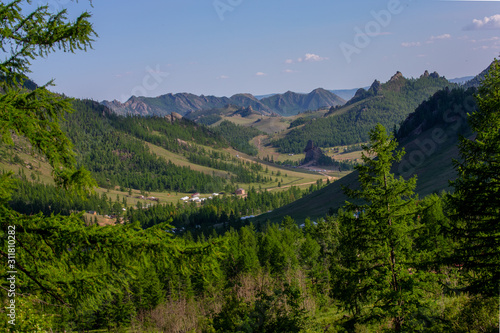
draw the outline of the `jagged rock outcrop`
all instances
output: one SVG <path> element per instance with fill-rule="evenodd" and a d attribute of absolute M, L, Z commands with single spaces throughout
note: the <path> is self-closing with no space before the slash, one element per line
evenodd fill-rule
<path fill-rule="evenodd" d="M 233 116 L 235 115 L 239 115 L 242 117 L 248 117 L 254 114 L 260 114 L 253 110 L 252 106 L 248 106 L 250 107 L 244 108 L 239 109 L 232 114 Z"/>
<path fill-rule="evenodd" d="M 370 88 L 369 87 L 369 91 L 373 92 L 374 95 L 377 95 L 381 88 L 381 82 L 377 80 L 375 80 L 372 84 Z"/>
<path fill-rule="evenodd" d="M 400 78 L 404 78 L 402 73 L 399 71 L 397 71 L 395 75 L 393 75 L 389 81 L 389 82 L 399 80 Z"/>
<path fill-rule="evenodd" d="M 305 158 L 303 164 L 311 163 L 314 165 L 324 154 L 320 148 L 319 147 L 315 147 L 313 141 L 309 140 L 307 144 L 305 150 L 304 148 Z"/>
<path fill-rule="evenodd" d="M 395 75 L 393 75 L 389 81 L 384 85 L 384 90 L 396 92 L 400 92 L 402 88 L 406 85 L 407 80 L 400 71 L 397 71 Z"/>
<path fill-rule="evenodd" d="M 424 74 L 421 75 L 420 78 L 429 78 L 427 77 L 436 78 L 434 79 L 440 78 L 440 75 L 435 71 L 431 74 L 429 74 L 428 70 L 425 70 Z"/>
<path fill-rule="evenodd" d="M 173 112 L 170 114 L 165 116 L 165 119 L 169 120 L 172 123 L 183 118 L 183 116 L 175 112 Z"/>
<path fill-rule="evenodd" d="M 435 71 L 431 74 L 430 75 L 431 78 L 435 78 L 436 79 L 440 77 L 440 75 Z"/>

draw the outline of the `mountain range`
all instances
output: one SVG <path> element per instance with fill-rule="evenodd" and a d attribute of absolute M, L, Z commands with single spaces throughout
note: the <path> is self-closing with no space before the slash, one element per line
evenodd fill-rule
<path fill-rule="evenodd" d="M 124 115 L 128 114 L 145 116 L 150 115 L 164 116 L 173 112 L 183 115 L 190 113 L 217 108 L 222 108 L 228 105 L 232 105 L 246 108 L 251 106 L 253 110 L 265 115 L 277 115 L 288 116 L 311 110 L 316 110 L 323 107 L 328 108 L 334 106 L 346 104 L 346 101 L 335 94 L 322 88 L 318 88 L 307 94 L 296 93 L 289 91 L 283 94 L 277 94 L 266 97 L 259 100 L 254 96 L 250 94 L 236 94 L 230 97 L 200 96 L 188 93 L 167 94 L 156 97 L 140 97 L 132 96 L 130 99 L 123 103 L 116 100 L 112 101 L 103 101 L 102 104 L 106 106 L 118 114 Z"/>

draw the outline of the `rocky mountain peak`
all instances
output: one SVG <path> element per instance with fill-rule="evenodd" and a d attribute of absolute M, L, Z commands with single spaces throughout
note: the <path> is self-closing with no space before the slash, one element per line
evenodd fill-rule
<path fill-rule="evenodd" d="M 374 93 L 374 95 L 377 95 L 379 91 L 381 88 L 381 82 L 377 80 L 375 80 L 372 84 L 370 88 L 368 89 Z"/>
<path fill-rule="evenodd" d="M 431 75 L 430 73 L 430 77 L 433 78 L 439 78 L 440 76 L 435 70 Z"/>
<path fill-rule="evenodd" d="M 404 78 L 402 73 L 399 71 L 397 71 L 395 75 L 393 75 L 389 81 L 389 82 L 396 81 L 402 78 Z"/>

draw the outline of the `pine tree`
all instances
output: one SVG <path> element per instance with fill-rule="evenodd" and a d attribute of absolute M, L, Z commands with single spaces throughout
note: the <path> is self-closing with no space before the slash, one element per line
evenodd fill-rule
<path fill-rule="evenodd" d="M 461 138 L 459 144 L 461 161 L 454 161 L 458 174 L 458 179 L 450 184 L 455 188 L 455 192 L 451 199 L 456 213 L 453 217 L 454 224 L 453 233 L 459 244 L 454 256 L 454 262 L 466 270 L 469 291 L 487 296 L 498 296 L 500 282 L 500 63 L 496 58 L 480 86 L 476 97 L 478 110 L 469 115 L 468 121 L 472 129 L 476 134 L 474 139 Z"/>
<path fill-rule="evenodd" d="M 362 156 L 364 164 L 358 166 L 360 189 L 354 190 L 345 188 L 344 190 L 349 197 L 361 200 L 364 204 L 347 203 L 339 217 L 340 227 L 340 240 L 338 258 L 338 265 L 336 269 L 336 289 L 345 307 L 351 310 L 356 316 L 356 321 L 391 320 L 393 328 L 397 331 L 402 330 L 407 319 L 414 310 L 415 304 L 419 302 L 418 292 L 415 288 L 417 272 L 412 261 L 412 234 L 417 218 L 416 200 L 414 194 L 416 177 L 406 181 L 402 178 L 396 179 L 391 172 L 392 163 L 399 161 L 405 152 L 401 150 L 395 153 L 397 142 L 387 135 L 386 129 L 380 123 L 370 133 L 370 145 L 363 148 L 367 154 Z"/>

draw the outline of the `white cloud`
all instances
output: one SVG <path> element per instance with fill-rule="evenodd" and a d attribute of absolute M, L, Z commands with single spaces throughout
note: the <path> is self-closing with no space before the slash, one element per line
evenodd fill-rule
<path fill-rule="evenodd" d="M 267 74 L 263 72 L 258 72 L 254 75 L 259 76 L 267 76 Z"/>
<path fill-rule="evenodd" d="M 430 41 L 438 40 L 449 39 L 451 38 L 451 35 L 449 34 L 444 34 L 436 36 L 431 36 L 430 39 Z"/>
<path fill-rule="evenodd" d="M 296 71 L 290 69 L 286 69 L 282 71 L 285 73 L 295 73 Z"/>
<path fill-rule="evenodd" d="M 442 39 L 450 39 L 451 37 L 451 35 L 449 34 L 441 34 L 443 35 L 435 36 L 431 36 L 431 40 Z"/>
<path fill-rule="evenodd" d="M 465 27 L 464 30 L 489 30 L 500 29 L 500 14 L 497 14 L 489 17 L 485 17 L 482 19 L 473 19 L 472 23 Z"/>
<path fill-rule="evenodd" d="M 443 35 L 432 36 L 424 43 L 429 44 L 431 44 L 435 42 L 436 41 L 451 39 L 452 36 L 449 34 L 441 34 Z"/>
<path fill-rule="evenodd" d="M 403 42 L 401 45 L 404 47 L 416 47 L 421 46 L 421 43 L 419 42 Z"/>
<path fill-rule="evenodd" d="M 287 64 L 292 64 L 293 62 L 293 60 L 291 59 L 286 59 L 285 62 Z"/>
<path fill-rule="evenodd" d="M 223 75 L 221 75 L 216 78 L 218 79 L 229 79 L 229 76 Z"/>
<path fill-rule="evenodd" d="M 329 59 L 326 57 L 322 57 L 318 55 L 310 53 L 306 53 L 304 57 L 302 58 L 298 58 L 297 61 L 300 62 L 306 61 L 307 62 L 317 62 L 327 60 Z"/>
<path fill-rule="evenodd" d="M 307 53 L 304 60 L 307 61 L 321 61 L 328 60 L 328 58 L 324 57 L 320 57 L 319 55 Z"/>

